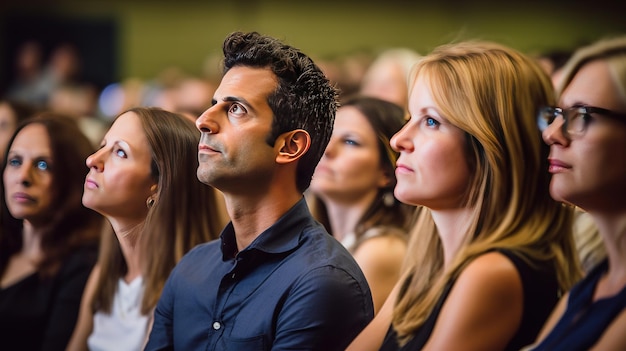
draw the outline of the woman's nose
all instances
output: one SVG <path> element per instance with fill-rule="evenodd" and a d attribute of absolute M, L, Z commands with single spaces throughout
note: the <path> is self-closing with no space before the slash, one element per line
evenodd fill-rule
<path fill-rule="evenodd" d="M 32 185 L 32 180 L 33 182 L 32 175 L 33 167 L 25 163 L 24 163 L 19 167 L 18 174 L 19 178 L 18 178 L 20 183 L 25 186 L 28 186 Z"/>
<path fill-rule="evenodd" d="M 410 122 L 402 127 L 396 134 L 394 134 L 390 140 L 390 145 L 394 151 L 399 152 L 406 150 L 409 150 L 413 148 L 410 136 L 409 134 Z"/>
<path fill-rule="evenodd" d="M 557 144 L 565 146 L 569 144 L 570 140 L 566 136 L 563 131 L 563 127 L 564 121 L 562 117 L 558 117 L 542 132 L 542 136 L 545 143 L 549 145 Z"/>
<path fill-rule="evenodd" d="M 102 148 L 91 155 L 87 157 L 86 162 L 87 167 L 89 168 L 93 168 L 99 171 L 103 171 L 104 165 L 103 157 L 101 154 L 103 150 Z"/>

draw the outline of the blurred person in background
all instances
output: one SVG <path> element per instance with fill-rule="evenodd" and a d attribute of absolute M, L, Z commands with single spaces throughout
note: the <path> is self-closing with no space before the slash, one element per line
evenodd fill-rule
<path fill-rule="evenodd" d="M 8 145 L 7 161 L 2 169 L 3 179 L 1 191 L 0 244 L 0 341 L 4 350 L 64 350 L 77 320 L 81 297 L 89 274 L 96 261 L 98 240 L 104 221 L 100 215 L 81 204 L 84 180 L 88 170 L 84 165 L 84 159 L 95 150 L 71 118 L 49 113 L 44 113 L 20 123 Z"/>
<path fill-rule="evenodd" d="M 0 164 L 4 164 L 4 157 L 6 153 L 6 148 L 14 132 L 20 123 L 28 118 L 33 116 L 38 110 L 33 106 L 29 104 L 9 99 L 0 99 L 0 154 L 2 158 Z"/>
<path fill-rule="evenodd" d="M 9 86 L 6 95 L 9 99 L 37 107 L 44 107 L 47 101 L 45 86 L 42 83 L 44 68 L 43 48 L 39 42 L 33 40 L 29 40 L 20 44 L 14 58 L 14 72 L 15 76 Z"/>
<path fill-rule="evenodd" d="M 399 277 L 407 246 L 407 236 L 414 207 L 399 202 L 392 193 L 396 184 L 395 164 L 398 154 L 389 144 L 391 137 L 403 127 L 405 114 L 401 107 L 388 101 L 366 96 L 353 96 L 342 101 L 337 113 L 331 138 L 314 174 L 309 191 L 313 215 L 326 227 L 328 231 L 350 251 L 363 271 L 372 292 L 375 312 L 379 310 Z"/>
<path fill-rule="evenodd" d="M 94 146 L 98 146 L 108 128 L 110 123 L 103 119 L 97 116 L 97 92 L 94 87 L 86 84 L 66 84 L 55 87 L 51 92 L 48 104 L 48 109 L 55 112 L 62 113 L 75 118 L 82 131 L 90 140 Z"/>
<path fill-rule="evenodd" d="M 363 77 L 360 88 L 360 93 L 364 95 L 376 97 L 392 102 L 408 110 L 408 78 L 411 67 L 420 60 L 421 55 L 411 49 L 405 48 L 393 48 L 384 51 L 377 55 L 375 59 L 368 68 Z"/>

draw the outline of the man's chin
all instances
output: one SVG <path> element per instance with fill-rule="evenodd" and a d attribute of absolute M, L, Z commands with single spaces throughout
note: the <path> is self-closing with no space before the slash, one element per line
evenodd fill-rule
<path fill-rule="evenodd" d="M 197 171 L 197 177 L 199 181 L 205 184 L 210 185 L 211 179 L 209 171 L 203 168 L 201 163 Z"/>

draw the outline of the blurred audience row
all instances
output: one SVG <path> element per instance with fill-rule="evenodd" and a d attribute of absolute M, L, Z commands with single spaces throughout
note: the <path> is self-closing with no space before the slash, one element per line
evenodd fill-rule
<path fill-rule="evenodd" d="M 209 55 L 199 75 L 192 75 L 175 66 L 167 67 L 151 79 L 128 77 L 100 88 L 80 78 L 83 62 L 80 51 L 70 43 L 62 43 L 53 49 L 45 62 L 41 44 L 35 41 L 27 41 L 20 46 L 15 54 L 14 67 L 14 77 L 2 99 L 12 104 L 20 104 L 31 109 L 45 109 L 74 116 L 79 122 L 81 129 L 96 145 L 116 115 L 132 107 L 139 106 L 153 106 L 180 113 L 194 120 L 211 104 L 212 95 L 218 84 L 221 75 L 219 58 Z M 422 56 L 412 49 L 396 47 L 378 51 L 360 51 L 317 60 L 319 66 L 339 89 L 341 96 L 350 96 L 357 93 L 382 99 L 407 108 L 407 79 L 411 66 Z M 557 81 L 561 67 L 575 48 L 550 51 L 534 55 L 547 72 Z M 14 114 L 20 115 L 18 110 Z"/>

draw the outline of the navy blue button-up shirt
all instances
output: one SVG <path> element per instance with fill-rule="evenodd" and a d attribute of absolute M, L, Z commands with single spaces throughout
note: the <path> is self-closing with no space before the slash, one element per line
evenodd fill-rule
<path fill-rule="evenodd" d="M 177 265 L 168 279 L 155 311 L 154 324 L 146 350 L 338 350 L 343 350 L 374 316 L 370 290 L 360 269 L 346 249 L 313 219 L 303 198 L 276 223 L 257 237 L 249 246 L 237 254 L 235 234 L 231 223 L 224 229 L 220 239 L 194 248 Z"/>

